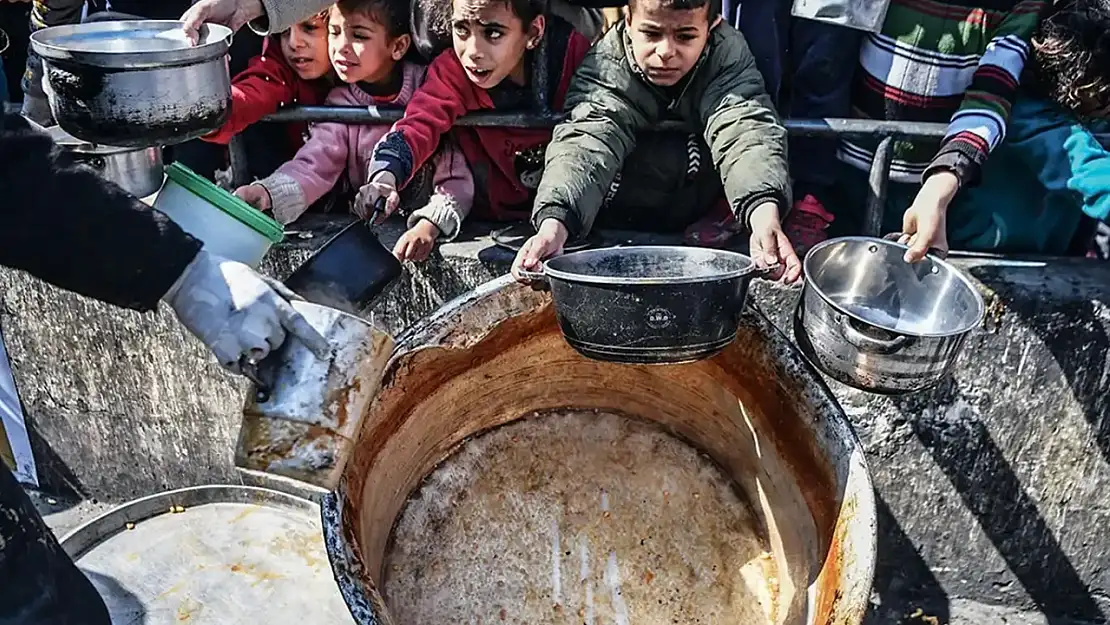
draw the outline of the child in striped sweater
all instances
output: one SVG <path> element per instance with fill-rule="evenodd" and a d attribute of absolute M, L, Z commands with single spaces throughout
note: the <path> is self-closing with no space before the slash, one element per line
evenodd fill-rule
<path fill-rule="evenodd" d="M 1029 41 L 1046 6 L 1046 0 L 892 0 L 882 31 L 865 37 L 853 89 L 854 116 L 877 119 L 925 122 L 948 122 L 948 132 L 940 142 L 898 141 L 895 145 L 883 231 L 901 231 L 901 240 L 910 246 L 905 258 L 909 263 L 921 260 L 930 247 L 947 252 L 946 211 L 960 189 L 975 185 L 989 153 L 1004 140 L 1012 103 L 1029 51 Z M 842 141 L 838 157 L 849 169 L 841 178 L 837 232 L 861 230 L 865 207 L 866 177 L 878 141 Z M 896 209 L 891 203 L 903 201 Z"/>

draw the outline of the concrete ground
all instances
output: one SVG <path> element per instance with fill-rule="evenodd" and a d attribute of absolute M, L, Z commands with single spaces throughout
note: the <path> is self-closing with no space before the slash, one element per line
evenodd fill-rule
<path fill-rule="evenodd" d="M 863 625 L 1090 625 L 1079 621 L 1049 617 L 1036 611 L 1024 611 L 951 597 L 946 606 L 910 605 L 879 605 L 875 599 Z M 27 490 L 30 496 L 47 523 L 59 537 L 63 537 L 79 526 L 109 511 L 116 506 L 91 500 L 77 501 L 55 497 L 35 490 Z M 947 619 L 936 616 L 947 613 Z"/>

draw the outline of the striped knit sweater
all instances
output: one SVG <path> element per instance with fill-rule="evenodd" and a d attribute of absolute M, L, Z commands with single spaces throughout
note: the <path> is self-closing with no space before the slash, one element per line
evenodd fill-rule
<path fill-rule="evenodd" d="M 881 33 L 868 35 L 862 47 L 852 95 L 855 115 L 862 118 L 949 123 L 946 137 L 940 142 L 896 142 L 890 177 L 895 182 L 918 183 L 936 171 L 952 171 L 964 186 L 976 183 L 987 155 L 1003 140 L 1011 105 L 1029 50 L 1029 41 L 1047 1 L 1043 0 L 892 0 Z M 842 142 L 839 153 L 840 160 L 865 170 L 869 168 L 877 141 Z"/>

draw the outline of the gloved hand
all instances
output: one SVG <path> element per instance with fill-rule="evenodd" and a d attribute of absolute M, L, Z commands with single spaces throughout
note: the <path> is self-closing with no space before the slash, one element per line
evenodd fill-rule
<path fill-rule="evenodd" d="M 222 366 L 235 373 L 241 373 L 240 365 L 241 357 L 253 363 L 260 361 L 285 341 L 287 332 L 293 335 L 321 359 L 329 359 L 332 350 L 328 343 L 289 303 L 297 296 L 280 283 L 259 274 L 244 264 L 206 253 L 203 249 L 162 299 L 172 307 L 181 323 L 214 353 Z"/>

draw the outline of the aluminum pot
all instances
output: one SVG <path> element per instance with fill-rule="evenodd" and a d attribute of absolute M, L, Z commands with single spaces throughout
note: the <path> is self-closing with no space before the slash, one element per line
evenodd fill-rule
<path fill-rule="evenodd" d="M 832 378 L 859 389 L 880 394 L 897 394 L 919 391 L 937 385 L 951 369 L 969 332 L 978 326 L 985 315 L 984 301 L 972 283 L 955 267 L 931 255 L 913 265 L 902 260 L 907 247 L 891 241 L 865 237 L 845 237 L 825 241 L 809 251 L 804 260 L 806 281 L 794 315 L 794 331 L 799 347 L 815 365 Z"/>
<path fill-rule="evenodd" d="M 54 126 L 47 130 L 56 143 L 65 149 L 78 161 L 92 168 L 102 177 L 114 183 L 129 193 L 139 198 L 144 198 L 153 194 L 160 189 L 164 178 L 164 167 L 161 147 L 133 148 L 97 145 L 82 141 L 70 135 L 58 126 Z"/>
<path fill-rule="evenodd" d="M 291 304 L 333 347 L 329 360 L 321 360 L 297 339 L 291 338 L 259 363 L 240 362 L 243 372 L 254 384 L 246 402 L 235 457 L 236 466 L 295 479 L 323 488 L 334 488 L 393 348 L 393 338 L 360 318 L 317 304 L 296 300 Z"/>
<path fill-rule="evenodd" d="M 542 272 L 521 272 L 525 278 L 535 282 L 546 281 L 550 286 L 560 327 L 568 343 L 585 357 L 611 362 L 631 364 L 672 364 L 705 359 L 719 352 L 735 340 L 738 320 L 743 310 L 751 279 L 761 272 L 750 257 L 731 251 L 679 246 L 633 246 L 583 250 L 545 260 Z"/>
<path fill-rule="evenodd" d="M 179 143 L 207 134 L 223 125 L 229 113 L 231 94 L 227 57 L 231 41 L 231 29 L 215 24 L 207 25 L 197 46 L 193 46 L 185 36 L 181 21 L 127 20 L 50 27 L 31 34 L 32 51 L 43 59 L 44 85 L 55 120 L 65 130 L 79 139 L 99 144 L 126 147 L 144 147 Z"/>

